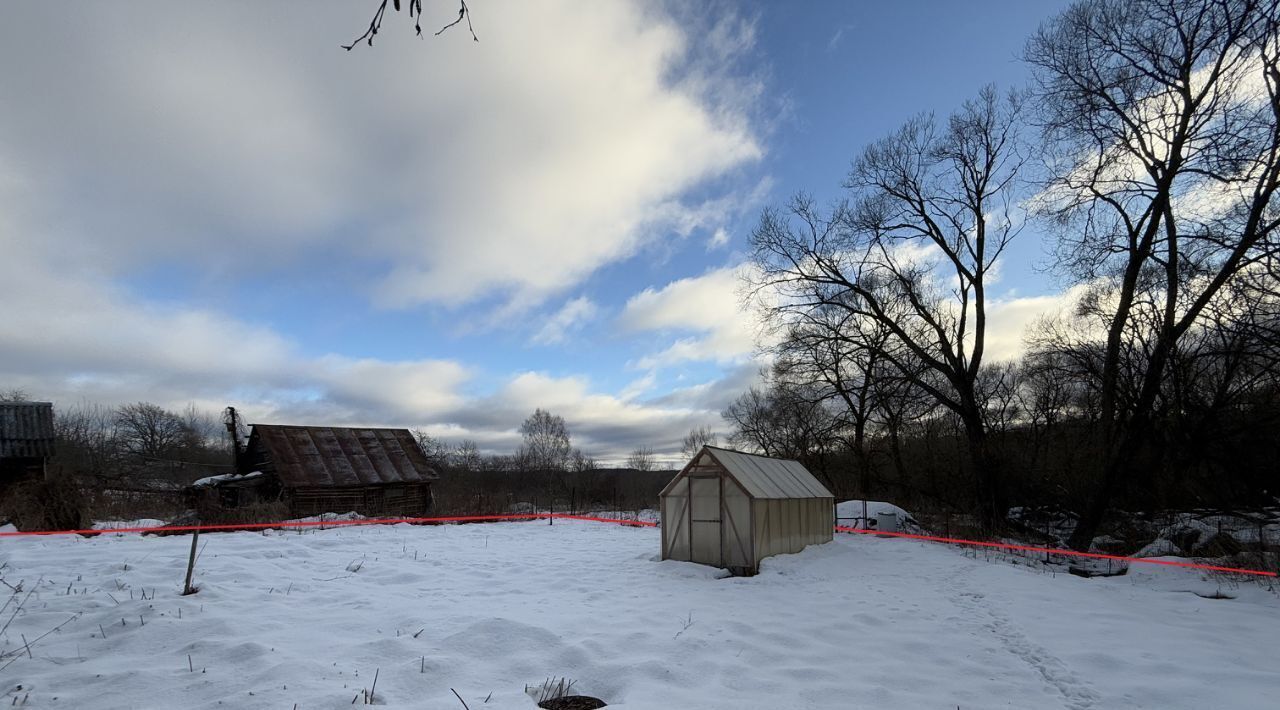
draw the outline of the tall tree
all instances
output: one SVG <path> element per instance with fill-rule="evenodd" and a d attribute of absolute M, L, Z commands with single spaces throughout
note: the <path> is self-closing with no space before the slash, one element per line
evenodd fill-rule
<path fill-rule="evenodd" d="M 465 471 L 477 471 L 482 469 L 483 460 L 477 443 L 470 439 L 463 439 L 451 453 L 446 457 L 453 467 Z"/>
<path fill-rule="evenodd" d="M 635 449 L 628 457 L 626 461 L 626 466 L 631 469 L 644 472 L 655 470 L 656 463 L 652 449 L 647 446 L 642 446 Z"/>
<path fill-rule="evenodd" d="M 793 199 L 786 213 L 766 209 L 751 239 L 757 286 L 777 293 L 767 311 L 776 322 L 802 322 L 828 311 L 839 313 L 849 323 L 868 321 L 888 332 L 879 353 L 905 379 L 954 413 L 964 425 L 981 522 L 994 528 L 1007 508 L 998 460 L 989 445 L 977 383 L 984 360 L 987 313 L 986 289 L 997 260 L 1020 229 L 1015 182 L 1024 159 L 1017 131 L 1020 102 L 1013 96 L 1003 100 L 990 86 L 940 126 L 930 115 L 913 119 L 896 132 L 869 147 L 855 160 L 846 184 L 852 199 L 824 217 L 807 196 Z"/>
<path fill-rule="evenodd" d="M 686 459 L 690 459 L 700 451 L 706 445 L 714 446 L 718 445 L 718 435 L 708 427 L 704 426 L 700 426 L 690 430 L 682 440 L 682 454 Z"/>
<path fill-rule="evenodd" d="M 1044 26 L 1029 42 L 1025 54 L 1036 74 L 1036 99 L 1053 176 L 1042 195 L 1043 210 L 1059 227 L 1061 253 L 1077 279 L 1090 283 L 1104 320 L 1098 430 L 1102 455 L 1094 492 L 1069 543 L 1077 549 L 1088 548 L 1114 495 L 1137 469 L 1152 432 L 1156 403 L 1177 349 L 1233 281 L 1274 259 L 1277 247 L 1277 190 L 1280 186 L 1280 49 L 1277 38 L 1277 3 L 1273 0 L 1084 0 Z"/>
<path fill-rule="evenodd" d="M 179 416 L 152 403 L 139 402 L 118 407 L 115 413 L 115 422 L 118 434 L 126 449 L 129 453 L 149 458 L 169 458 L 188 438 L 187 429 Z"/>
<path fill-rule="evenodd" d="M 538 408 L 523 423 L 520 428 L 524 442 L 517 456 L 527 469 L 538 471 L 563 471 L 567 468 L 572 450 L 568 431 L 564 418 Z"/>
<path fill-rule="evenodd" d="M 843 421 L 833 414 L 826 401 L 815 394 L 812 387 L 774 380 L 767 389 L 753 387 L 734 401 L 722 412 L 722 416 L 731 426 L 730 440 L 734 445 L 770 456 L 799 460 L 833 489 L 838 489 L 829 464 L 830 456 L 840 448 Z"/>
<path fill-rule="evenodd" d="M 775 361 L 773 378 L 800 386 L 796 391 L 809 391 L 817 402 L 828 403 L 836 409 L 849 451 L 854 455 L 859 496 L 865 499 L 870 489 L 872 463 L 868 439 L 878 403 L 877 396 L 882 389 L 876 387 L 876 377 L 883 374 L 884 355 L 890 333 L 871 319 L 854 317 L 847 311 L 831 308 L 818 308 L 794 314 L 796 319 L 788 324 L 785 334 L 774 346 Z M 901 352 L 900 360 L 906 362 L 910 356 Z"/>

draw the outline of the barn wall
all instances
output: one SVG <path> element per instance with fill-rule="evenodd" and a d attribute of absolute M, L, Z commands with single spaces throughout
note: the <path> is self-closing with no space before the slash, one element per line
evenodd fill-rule
<path fill-rule="evenodd" d="M 409 484 L 387 484 L 378 486 L 294 488 L 287 493 L 292 514 L 299 517 L 318 515 L 324 513 L 343 513 L 352 511 L 365 516 L 391 516 L 414 517 L 423 515 L 430 510 L 431 496 L 429 483 L 413 483 Z"/>

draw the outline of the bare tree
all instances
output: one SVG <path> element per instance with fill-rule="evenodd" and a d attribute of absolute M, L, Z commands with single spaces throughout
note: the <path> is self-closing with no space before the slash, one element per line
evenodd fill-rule
<path fill-rule="evenodd" d="M 524 442 L 517 456 L 528 470 L 543 471 L 565 471 L 569 462 L 571 450 L 569 433 L 564 418 L 537 408 L 533 414 L 524 421 L 520 428 Z"/>
<path fill-rule="evenodd" d="M 364 33 L 348 45 L 341 46 L 349 51 L 364 40 L 370 48 L 377 34 L 381 29 L 389 0 L 381 0 L 369 26 Z M 469 30 L 474 41 L 478 42 L 478 38 L 475 33 L 471 23 L 470 12 L 465 0 L 461 0 L 457 18 L 441 27 L 434 35 L 438 36 L 455 25 L 459 25 L 465 18 Z M 421 37 L 423 33 L 421 22 L 423 11 L 422 0 L 408 0 L 408 10 L 409 18 L 415 21 L 414 27 L 416 35 Z M 393 8 L 397 13 L 402 9 L 402 0 L 393 0 Z"/>
<path fill-rule="evenodd" d="M 30 395 L 24 390 L 20 388 L 11 388 L 11 389 L 0 391 L 0 403 L 8 402 L 9 403 L 30 401 Z"/>
<path fill-rule="evenodd" d="M 652 449 L 646 446 L 642 446 L 635 449 L 628 457 L 625 464 L 628 468 L 640 471 L 651 471 L 655 469 L 656 463 Z"/>
<path fill-rule="evenodd" d="M 836 425 L 847 434 L 845 440 L 854 457 L 860 495 L 865 498 L 869 491 L 872 465 L 868 441 L 873 415 L 877 408 L 876 396 L 881 390 L 875 386 L 876 375 L 887 375 L 881 366 L 885 361 L 884 353 L 889 344 L 889 332 L 870 319 L 853 317 L 846 310 L 830 308 L 817 308 L 791 315 L 796 319 L 789 323 L 784 337 L 780 338 L 773 349 L 776 357 L 772 375 L 775 380 L 791 383 L 794 392 L 807 391 L 814 395 L 816 403 L 830 403 L 836 407 L 843 426 Z M 910 354 L 900 353 L 900 361 L 907 362 Z"/>
<path fill-rule="evenodd" d="M 463 439 L 449 455 L 449 460 L 454 468 L 467 471 L 477 471 L 483 469 L 483 460 L 476 442 L 470 439 Z"/>
<path fill-rule="evenodd" d="M 118 407 L 115 413 L 115 423 L 119 437 L 125 448 L 131 454 L 155 459 L 169 457 L 183 442 L 188 433 L 180 417 L 154 404 L 141 402 Z"/>
<path fill-rule="evenodd" d="M 722 412 L 722 417 L 730 425 L 729 440 L 731 445 L 748 450 L 767 454 L 773 449 L 774 429 L 772 422 L 772 413 L 766 390 L 753 385 L 744 393 L 731 402 Z"/>
<path fill-rule="evenodd" d="M 704 426 L 700 426 L 690 430 L 685 436 L 682 441 L 682 454 L 686 459 L 690 459 L 700 451 L 706 445 L 714 446 L 718 445 L 718 435 L 708 427 Z"/>
<path fill-rule="evenodd" d="M 421 429 L 414 429 L 412 433 L 417 443 L 429 462 L 438 467 L 446 466 L 449 462 L 450 450 L 446 442 L 437 437 L 433 436 Z"/>
<path fill-rule="evenodd" d="M 99 479 L 119 477 L 121 473 L 121 460 L 124 448 L 117 434 L 116 413 L 110 409 L 96 404 L 83 403 L 72 407 L 58 410 L 54 420 L 58 441 L 57 459 L 62 468 L 73 473 Z"/>
<path fill-rule="evenodd" d="M 1042 196 L 1044 213 L 1059 227 L 1061 253 L 1078 278 L 1093 284 L 1105 323 L 1099 394 L 1102 459 L 1095 490 L 1069 543 L 1077 549 L 1088 548 L 1110 502 L 1152 434 L 1155 406 L 1177 347 L 1232 281 L 1275 258 L 1278 218 L 1275 198 L 1280 182 L 1280 58 L 1277 5 L 1274 1 L 1169 0 L 1138 2 L 1093 0 L 1078 3 L 1044 27 L 1029 41 L 1025 55 L 1037 74 L 1036 98 L 1054 176 Z"/>
<path fill-rule="evenodd" d="M 598 463 L 594 457 L 588 453 L 584 452 L 580 449 L 575 447 L 571 454 L 569 464 L 569 470 L 580 473 L 598 469 Z"/>
<path fill-rule="evenodd" d="M 731 424 L 730 441 L 736 446 L 770 456 L 799 460 L 831 487 L 836 488 L 829 465 L 829 458 L 841 445 L 842 420 L 835 416 L 826 402 L 809 387 L 775 381 L 769 389 L 751 388 L 728 406 L 721 415 Z"/>
<path fill-rule="evenodd" d="M 976 386 L 983 363 L 986 329 L 986 290 L 991 270 L 1020 228 L 1015 182 L 1024 159 L 1016 128 L 1021 103 L 1013 96 L 1003 101 L 990 86 L 939 127 L 930 116 L 917 117 L 893 134 L 867 148 L 855 162 L 845 186 L 852 191 L 852 202 L 824 217 L 808 197 L 794 198 L 786 213 L 767 209 L 752 237 L 753 259 L 758 275 L 753 286 L 777 293 L 768 310 L 774 322 L 804 321 L 830 310 L 842 314 L 846 322 L 870 321 L 888 332 L 881 354 L 901 376 L 955 414 L 964 425 L 981 521 L 990 528 L 999 523 L 1007 507 L 997 458 L 989 446 L 983 408 Z"/>
<path fill-rule="evenodd" d="M 199 410 L 194 403 L 189 403 L 180 416 L 182 428 L 182 439 L 180 447 L 184 452 L 201 453 L 208 451 L 220 451 L 227 448 L 224 425 L 210 413 Z"/>

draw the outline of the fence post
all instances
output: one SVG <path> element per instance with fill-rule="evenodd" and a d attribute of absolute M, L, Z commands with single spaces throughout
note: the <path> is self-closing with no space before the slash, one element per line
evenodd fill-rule
<path fill-rule="evenodd" d="M 197 543 L 199 532 L 198 528 L 193 531 L 192 540 L 184 586 L 183 596 L 191 595 L 195 591 L 192 587 L 193 570 L 197 552 Z"/>
<path fill-rule="evenodd" d="M 549 507 L 549 514 L 548 519 L 549 525 L 553 525 L 554 521 L 554 496 L 551 496 Z"/>

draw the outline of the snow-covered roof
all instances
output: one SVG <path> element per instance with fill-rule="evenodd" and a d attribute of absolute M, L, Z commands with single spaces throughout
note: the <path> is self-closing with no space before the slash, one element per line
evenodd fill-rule
<path fill-rule="evenodd" d="M 246 474 L 235 474 L 233 473 L 211 476 L 199 479 L 192 483 L 192 487 L 210 487 L 226 481 L 243 481 L 261 477 L 266 474 L 260 471 L 254 471 Z"/>
<path fill-rule="evenodd" d="M 833 494 L 823 485 L 798 461 L 757 455 L 706 445 L 693 462 L 698 461 L 701 456 L 708 455 L 738 482 L 747 494 L 754 499 L 834 498 Z"/>

